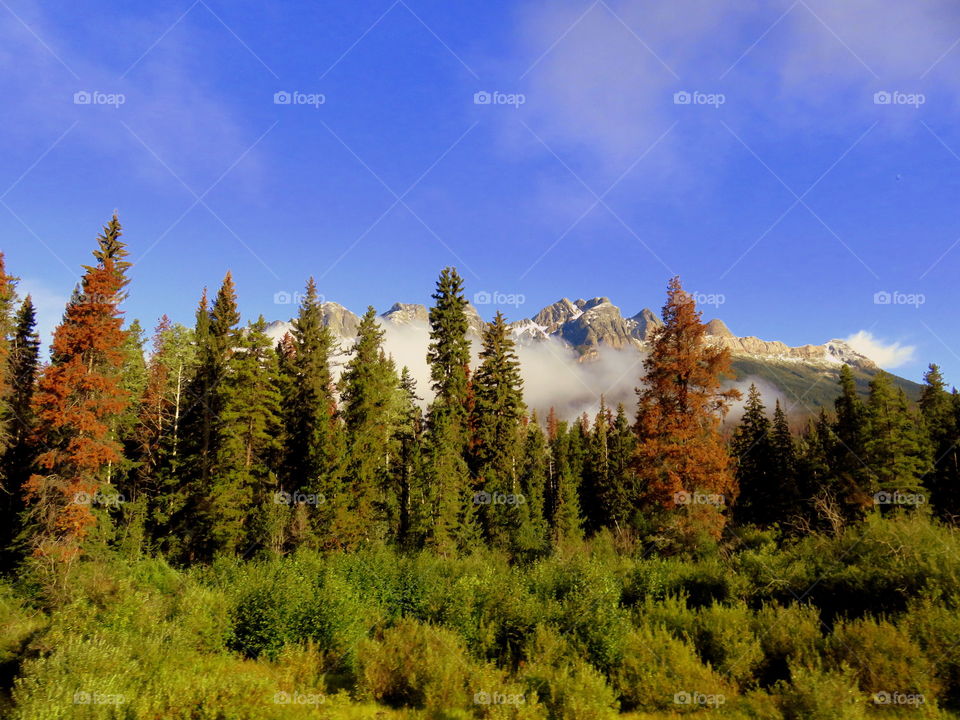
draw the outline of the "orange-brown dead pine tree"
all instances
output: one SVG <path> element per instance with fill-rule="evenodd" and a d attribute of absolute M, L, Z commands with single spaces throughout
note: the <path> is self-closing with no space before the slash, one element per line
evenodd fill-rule
<path fill-rule="evenodd" d="M 80 545 L 96 521 L 93 506 L 109 478 L 109 470 L 120 458 L 120 445 L 111 435 L 111 423 L 127 406 L 127 392 L 120 386 L 121 348 L 125 337 L 119 305 L 126 283 L 125 244 L 120 241 L 121 228 L 116 213 L 98 238 L 98 249 L 93 253 L 98 263 L 86 267 L 80 286 L 68 304 L 61 324 L 55 329 L 50 362 L 40 378 L 34 401 L 41 452 L 37 460 L 37 471 L 26 484 L 25 489 L 35 528 L 32 545 L 35 554 L 63 560 L 73 559 L 80 551 Z"/>
<path fill-rule="evenodd" d="M 647 506 L 673 509 L 672 517 L 683 530 L 703 530 L 716 537 L 723 528 L 724 518 L 719 509 L 735 501 L 737 486 L 732 464 L 720 431 L 723 416 L 730 401 L 740 396 L 737 390 L 721 390 L 722 374 L 731 372 L 729 350 L 705 342 L 706 327 L 692 297 L 683 291 L 679 278 L 675 277 L 669 282 L 667 301 L 662 310 L 663 326 L 657 328 L 651 339 L 651 352 L 644 361 L 644 385 L 638 389 L 638 412 L 635 428 L 638 441 L 632 463 L 642 489 L 641 502 Z"/>

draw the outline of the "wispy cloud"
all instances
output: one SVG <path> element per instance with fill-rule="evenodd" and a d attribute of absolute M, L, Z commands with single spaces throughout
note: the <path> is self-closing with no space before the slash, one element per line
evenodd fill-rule
<path fill-rule="evenodd" d="M 862 330 L 843 339 L 855 350 L 868 357 L 885 369 L 897 368 L 914 360 L 916 347 L 912 345 L 905 345 L 898 341 L 890 342 L 885 342 L 868 331 Z"/>

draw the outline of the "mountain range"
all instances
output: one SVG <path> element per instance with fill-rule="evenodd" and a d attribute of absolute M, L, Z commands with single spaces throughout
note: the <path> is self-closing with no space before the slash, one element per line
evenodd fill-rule
<path fill-rule="evenodd" d="M 633 390 L 643 369 L 639 364 L 648 347 L 651 334 L 663 321 L 648 307 L 627 318 L 606 296 L 572 301 L 564 297 L 530 317 L 510 323 L 523 367 L 526 387 L 541 385 L 547 376 L 556 381 L 537 394 L 535 410 L 544 404 L 575 410 L 590 410 L 600 394 L 606 395 L 608 403 L 633 402 Z M 746 385 L 755 381 L 766 396 L 778 396 L 795 417 L 810 415 L 820 406 L 830 405 L 837 394 L 837 380 L 841 365 L 849 365 L 862 392 L 866 392 L 869 381 L 880 369 L 876 363 L 840 339 L 793 347 L 779 341 L 735 335 L 720 318 L 707 321 L 707 341 L 730 349 L 736 377 L 728 379 L 731 384 Z M 424 357 L 429 333 L 428 310 L 424 305 L 398 302 L 380 316 L 387 351 L 421 377 L 421 391 L 427 387 Z M 346 350 L 357 331 L 359 316 L 333 301 L 322 303 L 324 322 Z M 467 303 L 466 311 L 475 354 L 485 322 L 473 304 Z M 270 322 L 266 333 L 277 342 L 293 326 L 288 319 Z M 895 380 L 913 400 L 919 395 L 920 385 L 894 375 Z M 565 366 L 569 374 L 557 374 Z M 558 397 L 551 397 L 550 386 Z"/>

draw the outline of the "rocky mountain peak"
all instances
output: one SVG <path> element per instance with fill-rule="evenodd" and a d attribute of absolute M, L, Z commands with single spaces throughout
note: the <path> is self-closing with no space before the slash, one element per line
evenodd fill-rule
<path fill-rule="evenodd" d="M 648 308 L 645 308 L 638 313 L 630 318 L 628 322 L 634 323 L 633 334 L 638 340 L 645 341 L 649 340 L 654 330 L 664 324 L 658 315 Z"/>
<path fill-rule="evenodd" d="M 562 325 L 566 322 L 579 316 L 582 312 L 580 308 L 565 297 L 560 300 L 544 308 L 532 318 L 536 324 L 542 326 L 545 332 L 549 334 L 554 332 Z"/>
<path fill-rule="evenodd" d="M 419 304 L 395 302 L 388 311 L 382 313 L 380 317 L 393 323 L 403 325 L 413 323 L 418 323 L 427 324 L 429 321 L 429 316 L 427 308 L 423 305 Z"/>
<path fill-rule="evenodd" d="M 716 337 L 735 338 L 734 334 L 729 329 L 723 321 L 719 319 L 711 319 L 706 325 L 706 335 Z"/>

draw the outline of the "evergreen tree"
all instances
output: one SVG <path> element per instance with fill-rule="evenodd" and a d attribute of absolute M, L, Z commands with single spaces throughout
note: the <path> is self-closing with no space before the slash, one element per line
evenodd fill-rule
<path fill-rule="evenodd" d="M 924 385 L 919 402 L 920 411 L 933 453 L 934 467 L 925 481 L 931 493 L 931 502 L 936 513 L 942 518 L 955 521 L 960 517 L 960 445 L 960 412 L 960 400 L 957 395 L 948 393 L 938 366 L 931 364 L 924 376 Z"/>
<path fill-rule="evenodd" d="M 311 276 L 290 334 L 281 350 L 281 373 L 284 377 L 284 413 L 287 437 L 284 466 L 284 483 L 288 490 L 324 498 L 335 498 L 341 490 L 345 450 L 344 438 L 335 397 L 331 361 L 335 348 L 333 336 L 323 322 L 322 304 L 319 300 L 315 282 Z M 305 533 L 321 544 L 331 539 L 322 537 L 331 527 L 330 505 L 323 503 L 306 514 L 311 520 Z"/>
<path fill-rule="evenodd" d="M 515 537 L 513 551 L 523 556 L 539 555 L 547 548 L 548 530 L 545 511 L 549 466 L 549 458 L 546 438 L 535 413 L 526 425 L 523 449 L 523 461 L 520 477 L 520 491 L 526 501 L 517 508 L 520 515 L 519 528 Z"/>
<path fill-rule="evenodd" d="M 886 494 L 900 492 L 910 494 L 925 493 L 921 480 L 932 468 L 930 453 L 931 449 L 920 422 L 908 409 L 906 397 L 902 389 L 894 387 L 890 375 L 881 370 L 870 382 L 870 395 L 867 405 L 865 454 L 871 477 L 875 479 L 866 492 Z"/>
<path fill-rule="evenodd" d="M 422 449 L 424 427 L 423 414 L 419 405 L 421 398 L 417 396 L 416 383 L 406 366 L 403 366 L 400 378 L 401 402 L 401 420 L 397 435 L 399 450 L 398 460 L 394 468 L 398 514 L 396 537 L 399 546 L 403 548 L 419 547 L 428 532 L 429 511 L 424 480 L 424 464 Z"/>
<path fill-rule="evenodd" d="M 431 529 L 428 542 L 446 555 L 458 547 L 473 546 L 477 541 L 477 506 L 474 501 L 465 455 L 469 437 L 468 423 L 472 401 L 469 372 L 470 342 L 467 336 L 469 326 L 465 310 L 467 301 L 463 294 L 463 281 L 454 268 L 445 268 L 440 275 L 433 298 L 434 304 L 429 311 L 430 341 L 427 356 L 435 397 L 429 409 L 427 418 L 426 457 L 427 495 Z"/>
<path fill-rule="evenodd" d="M 775 404 L 774 416 L 770 432 L 770 476 L 775 487 L 778 488 L 776 501 L 773 511 L 778 518 L 797 512 L 800 495 L 797 483 L 797 449 L 785 413 L 778 398 Z"/>
<path fill-rule="evenodd" d="M 582 464 L 580 456 L 579 423 L 575 423 L 571 429 L 565 421 L 557 421 L 552 407 L 548 419 L 548 432 L 550 451 L 550 460 L 548 472 L 547 514 L 551 530 L 551 540 L 554 545 L 561 544 L 565 541 L 580 539 L 583 534 L 583 525 L 579 501 L 582 472 Z"/>
<path fill-rule="evenodd" d="M 13 390 L 10 374 L 10 336 L 13 329 L 12 311 L 16 298 L 16 285 L 17 279 L 6 272 L 4 255 L 0 251 L 0 458 L 7 451 L 11 438 L 11 426 L 13 422 L 11 402 Z M 0 476 L 0 487 L 6 488 L 6 478 Z"/>
<path fill-rule="evenodd" d="M 523 383 L 512 337 L 503 315 L 498 311 L 495 318 L 484 330 L 479 366 L 473 381 L 473 404 L 470 424 L 473 430 L 470 451 L 472 470 L 476 480 L 475 489 L 490 494 L 491 503 L 480 507 L 480 518 L 489 541 L 502 547 L 508 546 L 519 528 L 520 518 L 515 502 L 520 494 L 518 479 L 521 461 L 521 444 L 520 425 L 525 410 L 522 394 Z M 496 502 L 497 498 L 503 499 L 507 505 Z"/>
<path fill-rule="evenodd" d="M 34 439 L 35 421 L 32 404 L 36 380 L 39 369 L 39 338 L 35 331 L 36 316 L 32 298 L 28 295 L 16 313 L 8 360 L 10 390 L 8 397 L 9 416 L 7 448 L 2 457 L 0 496 L 0 552 L 4 552 L 18 534 L 23 509 L 23 487 L 30 475 L 36 454 Z"/>
<path fill-rule="evenodd" d="M 612 417 L 605 403 L 605 399 L 601 396 L 599 410 L 594 420 L 592 431 L 588 438 L 588 455 L 580 495 L 580 503 L 587 530 L 592 533 L 611 524 L 611 514 L 612 508 L 608 505 L 613 475 L 611 464 L 610 449 Z"/>
<path fill-rule="evenodd" d="M 38 472 L 30 477 L 25 487 L 33 535 L 31 542 L 35 554 L 68 561 L 80 551 L 82 543 L 99 520 L 107 520 L 97 501 L 112 494 L 108 484 L 109 468 L 121 460 L 120 445 L 111 435 L 111 428 L 127 407 L 127 393 L 122 389 L 120 372 L 125 338 L 118 306 L 127 281 L 124 243 L 119 240 L 121 232 L 116 215 L 98 238 L 97 265 L 85 267 L 80 294 L 75 294 L 55 332 L 51 353 L 52 361 L 41 376 L 33 402 L 44 451 L 37 458 Z"/>
<path fill-rule="evenodd" d="M 618 532 L 627 531 L 632 521 L 631 510 L 636 504 L 636 490 L 631 468 L 631 461 L 634 451 L 636 440 L 625 410 L 624 404 L 620 403 L 612 425 L 609 442 L 610 464 L 610 480 L 603 494 L 602 499 L 608 519 L 608 524 Z"/>
<path fill-rule="evenodd" d="M 248 505 L 234 506 L 226 517 L 220 517 L 215 508 L 229 501 L 235 489 L 238 494 L 237 501 L 252 501 L 252 497 L 237 485 L 244 477 L 235 473 L 228 477 L 215 477 L 215 471 L 224 457 L 220 456 L 223 430 L 222 423 L 227 377 L 235 350 L 244 343 L 243 333 L 238 327 L 240 319 L 232 273 L 227 273 L 211 308 L 204 291 L 197 312 L 194 334 L 197 357 L 197 367 L 188 389 L 188 404 L 182 436 L 185 441 L 183 455 L 178 463 L 187 479 L 187 486 L 184 490 L 185 501 L 174 522 L 190 559 L 198 555 L 209 557 L 218 551 L 229 552 L 241 539 Z M 221 483 L 226 483 L 224 497 L 219 495 Z"/>
<path fill-rule="evenodd" d="M 385 332 L 379 327 L 375 310 L 371 305 L 361 320 L 351 358 L 340 381 L 341 402 L 348 448 L 347 483 L 340 495 L 332 500 L 335 504 L 334 535 L 339 546 L 350 549 L 372 540 L 383 540 L 386 536 L 385 507 L 391 464 L 398 456 L 396 434 L 402 415 L 400 387 L 393 361 L 385 355 L 382 345 Z"/>
<path fill-rule="evenodd" d="M 770 434 L 770 422 L 767 416 L 760 391 L 751 383 L 741 420 L 734 433 L 731 444 L 731 453 L 736 461 L 736 474 L 739 487 L 739 497 L 735 512 L 738 522 L 765 525 L 775 522 L 778 516 L 779 503 L 777 481 L 772 475 L 772 446 Z"/>
<path fill-rule="evenodd" d="M 438 280 L 435 293 L 431 296 L 435 303 L 429 310 L 430 342 L 427 358 L 430 369 L 435 399 L 431 408 L 431 422 L 435 421 L 438 415 L 447 415 L 452 418 L 454 427 L 464 434 L 462 445 L 467 444 L 465 435 L 469 413 L 468 407 L 470 343 L 467 337 L 469 326 L 465 310 L 468 303 L 463 293 L 463 282 L 455 268 L 449 267 L 443 269 Z"/>
<path fill-rule="evenodd" d="M 872 490 L 875 482 L 865 461 L 867 436 L 866 431 L 866 410 L 858 394 L 852 371 L 848 365 L 842 365 L 840 373 L 840 394 L 835 401 L 835 419 L 833 424 L 831 470 L 836 479 L 837 497 L 843 508 L 845 517 L 849 520 L 859 519 L 865 510 L 873 505 Z"/>
<path fill-rule="evenodd" d="M 706 328 L 691 296 L 684 292 L 677 277 L 669 282 L 667 301 L 662 314 L 664 323 L 652 335 L 650 353 L 644 361 L 644 385 L 638 389 L 638 409 L 636 423 L 637 444 L 633 466 L 639 480 L 645 506 L 669 509 L 667 520 L 682 532 L 705 531 L 718 537 L 725 519 L 714 503 L 678 505 L 676 499 L 696 497 L 695 493 L 714 498 L 721 497 L 726 505 L 736 501 L 737 485 L 729 455 L 720 434 L 720 423 L 730 400 L 740 396 L 736 390 L 720 391 L 721 375 L 730 372 L 730 355 L 727 349 L 704 343 Z"/>
<path fill-rule="evenodd" d="M 838 481 L 831 468 L 835 442 L 832 422 L 825 409 L 821 408 L 816 418 L 809 420 L 807 426 L 798 443 L 797 464 L 797 490 L 799 497 L 795 518 L 801 530 L 823 529 L 823 521 L 818 508 L 839 503 Z"/>
<path fill-rule="evenodd" d="M 265 334 L 266 323 L 262 316 L 243 332 L 232 331 L 234 351 L 230 353 L 218 394 L 218 414 L 215 421 L 215 465 L 206 505 L 210 547 L 214 553 L 231 553 L 263 542 L 263 537 L 251 532 L 258 527 L 253 523 L 265 513 L 277 490 L 275 468 L 278 460 L 281 419 L 277 361 L 270 339 Z M 217 329 L 218 307 L 215 303 L 212 326 Z M 218 330 L 225 331 L 230 327 L 224 323 Z M 227 312 L 224 316 L 227 320 L 235 316 Z"/>

